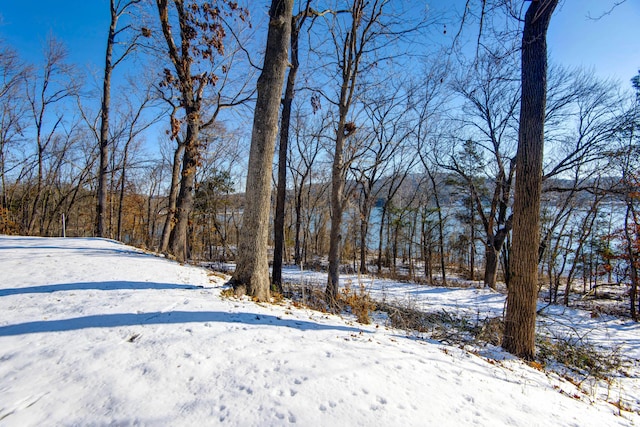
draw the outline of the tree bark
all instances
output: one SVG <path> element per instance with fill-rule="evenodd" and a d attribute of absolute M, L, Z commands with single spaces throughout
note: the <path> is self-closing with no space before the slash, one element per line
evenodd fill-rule
<path fill-rule="evenodd" d="M 485 287 L 489 287 L 492 289 L 496 289 L 497 274 L 498 266 L 498 260 L 499 252 L 496 251 L 492 243 L 486 243 L 485 246 L 485 262 L 484 283 Z"/>
<path fill-rule="evenodd" d="M 629 266 L 629 275 L 631 286 L 629 294 L 630 300 L 630 313 L 631 317 L 634 321 L 638 321 L 638 317 L 636 304 L 636 300 L 638 293 L 638 262 L 635 251 L 635 247 L 637 244 L 637 239 L 636 235 L 638 228 L 633 202 L 632 198 L 629 191 L 626 197 L 627 208 L 625 214 L 624 226 L 628 260 Z"/>
<path fill-rule="evenodd" d="M 351 26 L 341 42 L 336 45 L 339 53 L 339 71 L 342 78 L 338 103 L 339 117 L 337 125 L 331 179 L 331 222 L 329 246 L 329 267 L 327 284 L 325 295 L 328 304 L 333 307 L 337 306 L 337 302 L 339 282 L 339 267 L 341 259 L 342 235 L 342 216 L 344 205 L 345 171 L 344 158 L 344 147 L 347 136 L 351 134 L 352 130 L 346 131 L 347 116 L 352 103 L 357 83 L 360 64 L 365 48 L 365 44 L 371 39 L 367 36 L 373 21 L 366 22 L 362 30 L 364 10 L 370 4 L 362 0 L 354 0 L 350 11 L 351 17 Z M 376 7 L 374 3 L 372 11 Z"/>
<path fill-rule="evenodd" d="M 540 234 L 540 202 L 542 182 L 542 170 L 547 72 L 547 51 L 546 34 L 552 14 L 559 0 L 540 0 L 531 3 L 526 13 L 522 41 L 521 78 L 522 90 L 516 172 L 516 180 L 513 213 L 513 235 L 511 265 L 511 278 L 508 290 L 504 337 L 502 343 L 503 348 L 514 355 L 527 359 L 533 359 L 535 355 L 535 336 L 538 266 Z"/>
<path fill-rule="evenodd" d="M 180 187 L 176 203 L 175 225 L 170 234 L 168 248 L 179 262 L 184 262 L 189 258 L 188 237 L 188 230 L 190 214 L 193 206 L 195 179 L 201 148 L 199 137 L 200 130 L 203 125 L 201 116 L 202 96 L 207 82 L 200 81 L 191 74 L 191 66 L 197 54 L 192 51 L 193 46 L 188 34 L 194 29 L 185 10 L 185 5 L 180 1 L 173 2 L 176 9 L 181 39 L 180 48 L 176 45 L 170 24 L 168 0 L 156 0 L 163 35 L 167 44 L 168 54 L 174 67 L 178 82 L 181 98 L 181 106 L 185 111 L 187 128 L 184 143 L 184 149 Z"/>
<path fill-rule="evenodd" d="M 507 237 L 512 228 L 512 217 L 509 217 L 493 236 L 491 227 L 488 231 L 487 235 L 488 241 L 485 247 L 485 267 L 484 284 L 492 289 L 496 289 L 497 276 L 499 260 L 499 257 Z"/>
<path fill-rule="evenodd" d="M 331 207 L 331 222 L 329 246 L 329 259 L 328 280 L 325 293 L 327 301 L 331 306 L 336 306 L 337 302 L 339 282 L 339 266 L 341 258 L 342 234 L 342 220 L 344 192 L 344 150 L 346 115 L 348 111 L 348 107 L 342 102 L 340 104 L 340 119 L 337 127 L 333 162 L 332 164 Z M 347 87 L 345 82 L 342 92 L 341 99 L 346 99 Z"/>
<path fill-rule="evenodd" d="M 95 228 L 94 232 L 97 237 L 107 237 L 107 229 L 106 220 L 107 216 L 108 192 L 109 136 L 110 107 L 111 103 L 111 80 L 113 71 L 116 65 L 126 57 L 131 52 L 133 44 L 130 45 L 121 56 L 114 61 L 113 58 L 113 51 L 116 36 L 121 30 L 117 30 L 118 21 L 121 14 L 129 7 L 139 2 L 135 0 L 127 2 L 121 8 L 119 3 L 114 0 L 110 0 L 110 25 L 108 33 L 105 57 L 105 64 L 103 82 L 103 91 L 101 105 L 101 118 L 99 138 L 98 142 L 100 158 L 98 173 L 98 179 L 96 213 Z"/>
<path fill-rule="evenodd" d="M 444 219 L 442 213 L 442 209 L 439 196 L 438 187 L 436 183 L 434 174 L 429 170 L 427 170 L 428 175 L 432 184 L 434 199 L 436 206 L 437 213 L 438 217 L 438 239 L 439 247 L 440 263 L 442 278 L 442 285 L 447 286 L 446 273 L 445 248 L 444 241 Z"/>
<path fill-rule="evenodd" d="M 169 196 L 167 212 L 162 234 L 160 248 L 160 252 L 167 252 L 169 244 L 169 240 L 171 232 L 174 226 L 175 219 L 176 205 L 179 188 L 181 161 L 183 154 L 184 146 L 181 141 L 177 138 L 178 145 L 174 153 L 172 168 L 172 175 Z"/>
<path fill-rule="evenodd" d="M 169 249 L 178 261 L 183 262 L 187 260 L 189 256 L 188 237 L 188 230 L 189 220 L 193 206 L 195 182 L 195 177 L 200 154 L 199 141 L 198 137 L 200 129 L 199 122 L 196 111 L 185 108 L 188 120 L 183 159 L 182 164 L 182 176 L 176 204 L 176 210 L 175 215 L 176 223 L 170 234 L 169 245 Z"/>
<path fill-rule="evenodd" d="M 270 299 L 270 290 L 267 247 L 268 241 L 272 162 L 278 128 L 278 117 L 286 68 L 288 64 L 288 50 L 290 41 L 293 0 L 272 0 L 268 35 L 263 68 L 257 83 L 257 98 L 254 117 L 245 196 L 246 202 L 240 236 L 238 259 L 236 270 L 231 280 L 236 295 L 248 294 L 261 302 Z"/>
<path fill-rule="evenodd" d="M 100 160 L 98 174 L 97 201 L 96 210 L 95 236 L 100 237 L 106 237 L 107 196 L 109 151 L 109 114 L 111 94 L 112 55 L 118 17 L 113 0 L 111 0 L 111 18 L 107 41 L 107 45 L 105 57 L 105 63 L 103 83 L 103 91 L 101 107 L 101 122 L 99 140 L 99 146 Z"/>
<path fill-rule="evenodd" d="M 291 117 L 292 104 L 295 92 L 295 85 L 299 64 L 298 54 L 299 50 L 298 38 L 301 26 L 306 16 L 306 11 L 301 15 L 292 17 L 290 47 L 291 45 L 291 66 L 288 74 L 284 98 L 282 102 L 283 106 L 282 112 L 279 144 L 278 167 L 278 178 L 274 224 L 274 251 L 272 271 L 272 282 L 277 292 L 282 293 L 282 268 L 284 248 L 284 232 L 287 172 L 287 160 L 289 132 Z"/>

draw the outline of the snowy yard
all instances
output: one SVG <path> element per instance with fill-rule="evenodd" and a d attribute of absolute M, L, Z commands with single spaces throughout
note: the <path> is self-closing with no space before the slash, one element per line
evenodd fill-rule
<path fill-rule="evenodd" d="M 539 329 L 553 335 L 572 334 L 605 350 L 614 350 L 626 359 L 626 375 L 580 388 L 555 372 L 538 370 L 492 347 L 471 351 L 414 336 L 380 322 L 365 326 L 346 315 L 336 316 L 294 307 L 289 303 L 260 305 L 245 299 L 221 298 L 224 280 L 203 269 L 178 264 L 112 241 L 97 239 L 54 239 L 0 236 L 0 426 L 83 425 L 204 425 L 259 426 L 280 425 L 323 426 L 464 426 L 640 426 L 640 325 L 604 316 L 592 319 L 588 313 L 552 307 L 539 319 Z M 484 318 L 502 315 L 504 296 L 484 289 L 435 288 L 381 280 L 366 282 L 354 276 L 343 276 L 343 282 L 363 283 L 375 298 L 408 302 L 419 308 Z M 287 271 L 287 277 L 309 282 L 322 280 L 318 273 Z"/>

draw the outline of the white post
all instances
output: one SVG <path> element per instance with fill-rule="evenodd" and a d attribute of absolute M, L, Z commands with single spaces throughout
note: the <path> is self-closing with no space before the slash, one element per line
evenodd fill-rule
<path fill-rule="evenodd" d="M 65 238 L 66 238 L 66 226 L 65 215 L 66 214 L 62 213 L 62 237 Z"/>

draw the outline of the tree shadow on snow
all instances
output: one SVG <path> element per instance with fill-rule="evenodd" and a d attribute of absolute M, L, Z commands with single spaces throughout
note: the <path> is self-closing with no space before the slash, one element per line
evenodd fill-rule
<path fill-rule="evenodd" d="M 283 319 L 276 316 L 250 313 L 202 312 L 173 311 L 169 312 L 129 313 L 96 315 L 66 319 L 28 322 L 14 325 L 0 326 L 0 336 L 12 336 L 36 333 L 71 331 L 90 328 L 106 328 L 130 326 L 140 326 L 156 324 L 202 323 L 213 322 L 238 323 L 257 326 L 266 325 L 294 328 L 302 331 L 317 330 L 333 330 L 349 332 L 360 332 L 360 329 L 345 326 L 325 325 L 306 321 L 290 319 Z"/>
<path fill-rule="evenodd" d="M 109 291 L 112 290 L 141 290 L 148 289 L 152 290 L 175 289 L 185 289 L 189 290 L 198 289 L 204 289 L 200 286 L 181 284 L 146 282 L 120 281 L 109 281 L 107 282 L 85 282 L 45 285 L 20 288 L 12 288 L 0 289 L 0 297 L 12 295 L 25 294 L 51 293 L 55 292 L 68 291 L 99 290 Z"/>

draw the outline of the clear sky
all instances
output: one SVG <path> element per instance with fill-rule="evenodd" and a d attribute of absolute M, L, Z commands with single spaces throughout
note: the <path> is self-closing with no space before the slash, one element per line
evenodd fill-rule
<path fill-rule="evenodd" d="M 568 65 L 592 68 L 599 76 L 617 78 L 625 84 L 640 70 L 640 0 L 629 0 L 612 10 L 610 14 L 603 16 L 616 2 L 612 0 L 563 0 L 551 21 L 548 37 L 548 44 L 551 60 Z"/>
<path fill-rule="evenodd" d="M 92 67 L 102 67 L 107 33 L 109 24 L 109 0 L 69 0 L 59 1 L 37 0 L 0 0 L 0 36 L 18 51 L 23 58 L 31 62 L 41 61 L 44 43 L 48 35 L 52 34 L 57 38 L 64 42 L 69 50 L 71 61 L 81 65 L 92 64 Z"/>
<path fill-rule="evenodd" d="M 561 0 L 561 5 L 552 20 L 549 32 L 549 48 L 552 61 L 571 66 L 582 66 L 593 69 L 599 76 L 616 78 L 626 84 L 637 72 L 640 67 L 640 0 L 627 0 L 607 15 L 597 20 L 589 19 L 589 15 L 598 17 L 611 8 L 617 0 Z M 62 1 L 40 0 L 0 0 L 0 36 L 16 49 L 28 61 L 38 61 L 41 57 L 42 45 L 48 34 L 52 33 L 67 44 L 72 62 L 95 69 L 102 68 L 105 39 L 108 26 L 108 0 L 66 0 Z"/>

